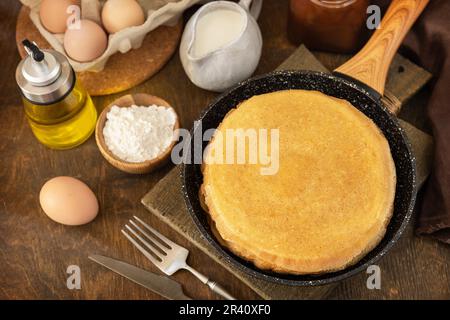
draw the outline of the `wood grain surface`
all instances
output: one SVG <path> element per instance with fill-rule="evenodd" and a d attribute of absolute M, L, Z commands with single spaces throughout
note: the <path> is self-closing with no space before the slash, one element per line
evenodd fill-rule
<path fill-rule="evenodd" d="M 161 26 L 146 35 L 141 47 L 135 50 L 131 50 L 124 54 L 118 53 L 111 56 L 102 72 L 78 72 L 77 75 L 82 82 L 89 93 L 94 96 L 106 95 L 123 91 L 133 87 L 148 79 L 160 70 L 168 61 L 177 49 L 183 28 L 183 23 L 181 21 L 173 27 Z M 34 41 L 43 49 L 48 49 L 52 47 L 39 32 L 29 17 L 29 9 L 23 5 L 18 14 L 16 28 L 16 41 L 20 55 L 24 57 L 26 53 L 21 43 L 26 38 Z M 125 64 L 128 68 L 122 68 Z"/>
<path fill-rule="evenodd" d="M 102 157 L 92 137 L 80 147 L 67 151 L 52 151 L 37 143 L 26 121 L 14 79 L 15 68 L 20 59 L 15 44 L 15 25 L 20 6 L 17 0 L 0 1 L 0 50 L 2 70 L 0 74 L 0 226 L 0 299 L 162 299 L 159 296 L 91 262 L 86 255 L 96 253 L 120 259 L 155 272 L 159 272 L 120 235 L 120 229 L 133 214 L 140 216 L 147 215 L 146 220 L 170 237 L 191 251 L 189 262 L 203 273 L 211 275 L 220 283 L 226 283 L 232 294 L 242 299 L 258 298 L 254 292 L 176 232 L 157 219 L 149 216 L 139 200 L 170 170 L 169 166 L 146 176 L 135 176 L 123 173 L 109 165 Z M 426 238 L 413 237 L 411 228 L 409 237 L 402 237 L 406 245 L 393 248 L 396 258 L 388 262 L 384 259 L 381 265 L 383 270 L 389 270 L 383 278 L 382 290 L 366 290 L 366 274 L 361 274 L 340 284 L 329 297 L 349 299 L 427 298 L 450 299 L 450 248 Z M 50 221 L 39 208 L 38 192 L 46 180 L 57 175 L 67 175 L 79 178 L 88 184 L 98 196 L 102 211 L 93 223 L 80 227 L 66 227 Z M 197 88 L 191 84 L 182 69 L 178 56 L 174 55 L 165 67 L 148 81 L 131 89 L 127 93 L 146 92 L 170 101 L 180 117 L 182 126 L 189 127 L 205 106 L 216 95 Z M 295 47 L 287 41 L 286 30 L 287 0 L 265 0 L 259 21 L 264 39 L 264 47 L 261 62 L 256 73 L 260 74 L 274 69 L 294 51 Z M 429 94 L 425 91 L 405 106 L 400 114 L 420 128 L 427 129 L 423 110 Z M 173 277 L 182 283 L 187 294 L 197 299 L 218 298 L 187 272 L 180 272 Z M 81 268 L 81 290 L 70 290 L 66 288 L 67 266 L 76 264 Z M 117 94 L 93 99 L 99 111 L 120 95 Z M 326 65 L 328 60 L 324 54 L 322 62 Z"/>
<path fill-rule="evenodd" d="M 389 66 L 399 47 L 405 36 L 417 18 L 430 0 L 404 0 L 402 1 L 392 1 L 381 22 L 380 28 L 376 30 L 374 34 L 365 46 L 351 59 L 343 65 L 337 68 L 336 71 L 350 76 L 366 84 L 382 95 L 384 94 L 385 84 Z"/>

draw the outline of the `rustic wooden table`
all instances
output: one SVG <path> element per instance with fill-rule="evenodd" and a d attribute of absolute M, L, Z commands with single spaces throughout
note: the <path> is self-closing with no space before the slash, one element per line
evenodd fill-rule
<path fill-rule="evenodd" d="M 63 152 L 50 150 L 37 143 L 26 122 L 14 78 L 15 69 L 19 59 L 15 43 L 15 24 L 20 5 L 19 0 L 0 1 L 0 52 L 2 69 L 0 75 L 0 271 L 0 299 L 161 299 L 159 296 L 95 264 L 86 258 L 88 254 L 97 253 L 121 259 L 155 272 L 159 272 L 120 235 L 120 229 L 132 214 L 144 217 L 164 233 L 191 250 L 190 261 L 194 267 L 225 285 L 236 296 L 242 299 L 258 298 L 255 294 L 190 243 L 150 215 L 140 203 L 141 197 L 157 183 L 169 170 L 170 165 L 155 173 L 143 176 L 131 176 L 114 169 L 102 158 L 93 138 L 78 148 Z M 411 227 L 401 240 L 407 243 L 407 250 L 400 255 L 401 259 L 379 263 L 383 271 L 381 290 L 366 290 L 366 274 L 361 274 L 342 282 L 329 296 L 334 299 L 347 298 L 361 299 L 422 298 L 450 299 L 450 248 L 430 239 L 414 237 Z M 58 175 L 67 175 L 79 178 L 87 183 L 97 195 L 101 206 L 101 213 L 93 223 L 80 227 L 65 227 L 52 222 L 44 215 L 39 206 L 38 195 L 40 188 L 46 180 Z M 215 95 L 197 88 L 190 83 L 183 71 L 179 58 L 176 54 L 161 72 L 148 81 L 129 91 L 151 93 L 166 99 L 175 107 L 181 118 L 183 127 L 190 127 L 199 113 Z M 294 51 L 295 47 L 287 41 L 286 34 L 287 1 L 266 0 L 259 20 L 264 38 L 264 48 L 258 74 L 273 70 Z M 425 90 L 404 108 L 402 116 L 421 128 L 426 129 L 423 110 L 427 95 Z M 213 299 L 218 298 L 186 272 L 180 272 L 174 277 L 183 284 L 187 294 L 197 299 Z M 81 269 L 81 290 L 69 290 L 66 286 L 67 275 L 66 270 L 69 265 L 78 265 Z M 99 110 L 121 94 L 95 98 L 95 102 Z M 319 58 L 326 65 L 328 55 L 318 54 Z"/>

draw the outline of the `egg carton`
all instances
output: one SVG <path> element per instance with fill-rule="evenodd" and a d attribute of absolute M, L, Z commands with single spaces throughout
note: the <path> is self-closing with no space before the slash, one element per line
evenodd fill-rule
<path fill-rule="evenodd" d="M 130 27 L 108 36 L 108 47 L 101 57 L 89 62 L 79 62 L 72 59 L 66 54 L 63 43 L 64 41 L 64 34 L 53 34 L 45 29 L 40 20 L 39 12 L 41 3 L 41 0 L 20 0 L 22 4 L 30 8 L 30 18 L 41 34 L 55 50 L 66 56 L 76 72 L 88 71 L 95 72 L 99 72 L 103 70 L 110 56 L 118 52 L 125 53 L 130 50 L 140 48 L 145 37 L 148 33 L 160 26 L 165 25 L 171 26 L 175 25 L 185 10 L 196 3 L 203 3 L 208 1 L 200 0 L 137 0 L 144 10 L 146 17 L 145 23 L 139 26 Z M 93 0 L 81 0 L 81 14 L 82 18 L 89 19 L 101 24 L 100 17 L 100 11 L 105 1 Z"/>

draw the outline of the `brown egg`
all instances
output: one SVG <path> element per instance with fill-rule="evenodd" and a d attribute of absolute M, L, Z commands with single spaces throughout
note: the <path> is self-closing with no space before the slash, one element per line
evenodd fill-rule
<path fill-rule="evenodd" d="M 110 34 L 115 33 L 119 31 L 129 27 L 142 25 L 145 21 L 145 15 L 143 10 L 139 4 L 134 0 L 108 0 L 104 5 L 102 11 L 102 21 L 105 28 Z"/>
<path fill-rule="evenodd" d="M 62 176 L 51 179 L 45 183 L 40 192 L 40 203 L 43 210 L 49 218 L 61 224 L 73 226 L 82 225 L 91 222 L 97 216 L 99 208 L 97 198 L 88 186 L 79 180 L 71 177 Z"/>
<path fill-rule="evenodd" d="M 71 5 L 79 5 L 80 4 L 79 0 L 42 0 L 40 8 L 40 18 L 41 22 L 45 28 L 49 31 L 53 33 L 64 33 L 67 28 L 67 22 L 71 14 L 67 13 L 67 8 Z"/>
<path fill-rule="evenodd" d="M 101 27 L 93 21 L 87 20 L 80 20 L 80 28 L 68 28 L 64 37 L 64 48 L 69 57 L 80 62 L 88 62 L 94 60 L 102 55 L 105 51 L 107 47 L 108 41 L 107 35 Z"/>

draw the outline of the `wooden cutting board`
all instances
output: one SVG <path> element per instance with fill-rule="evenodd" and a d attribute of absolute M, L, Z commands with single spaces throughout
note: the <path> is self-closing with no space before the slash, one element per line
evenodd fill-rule
<path fill-rule="evenodd" d="M 76 74 L 83 84 L 83 85 L 92 96 L 107 95 L 123 91 L 131 88 L 143 82 L 159 71 L 169 60 L 177 48 L 183 29 L 183 23 L 180 18 L 180 23 L 173 27 L 161 26 L 149 33 L 145 38 L 142 45 L 139 49 L 131 50 L 125 54 L 117 53 L 110 57 L 103 71 L 99 72 L 81 72 Z M 36 42 L 42 49 L 49 49 L 51 46 L 40 33 L 29 17 L 29 8 L 22 6 L 17 19 L 16 30 L 16 41 L 19 53 L 23 59 L 26 54 L 21 44 L 22 40 L 26 38 Z"/>
<path fill-rule="evenodd" d="M 281 285 L 254 278 L 238 270 L 221 256 L 202 236 L 197 229 L 186 208 L 181 190 L 181 181 L 179 168 L 175 168 L 164 178 L 142 199 L 142 203 L 147 207 L 149 211 L 168 224 L 242 281 L 251 288 L 264 299 L 319 299 L 324 298 L 335 288 L 336 284 L 313 287 L 296 287 Z M 389 92 L 390 97 L 388 103 L 391 103 L 393 107 L 398 108 L 415 93 L 430 79 L 431 75 L 398 54 L 392 63 L 386 88 Z M 410 139 L 417 162 L 418 174 L 418 181 L 420 185 L 424 182 L 429 173 L 431 162 L 432 138 L 406 122 L 400 120 L 401 125 Z M 278 68 L 279 70 L 296 69 L 307 69 L 327 72 L 326 68 L 303 46 L 302 46 Z M 331 58 L 336 60 L 336 65 L 340 64 L 343 57 L 335 55 Z"/>

